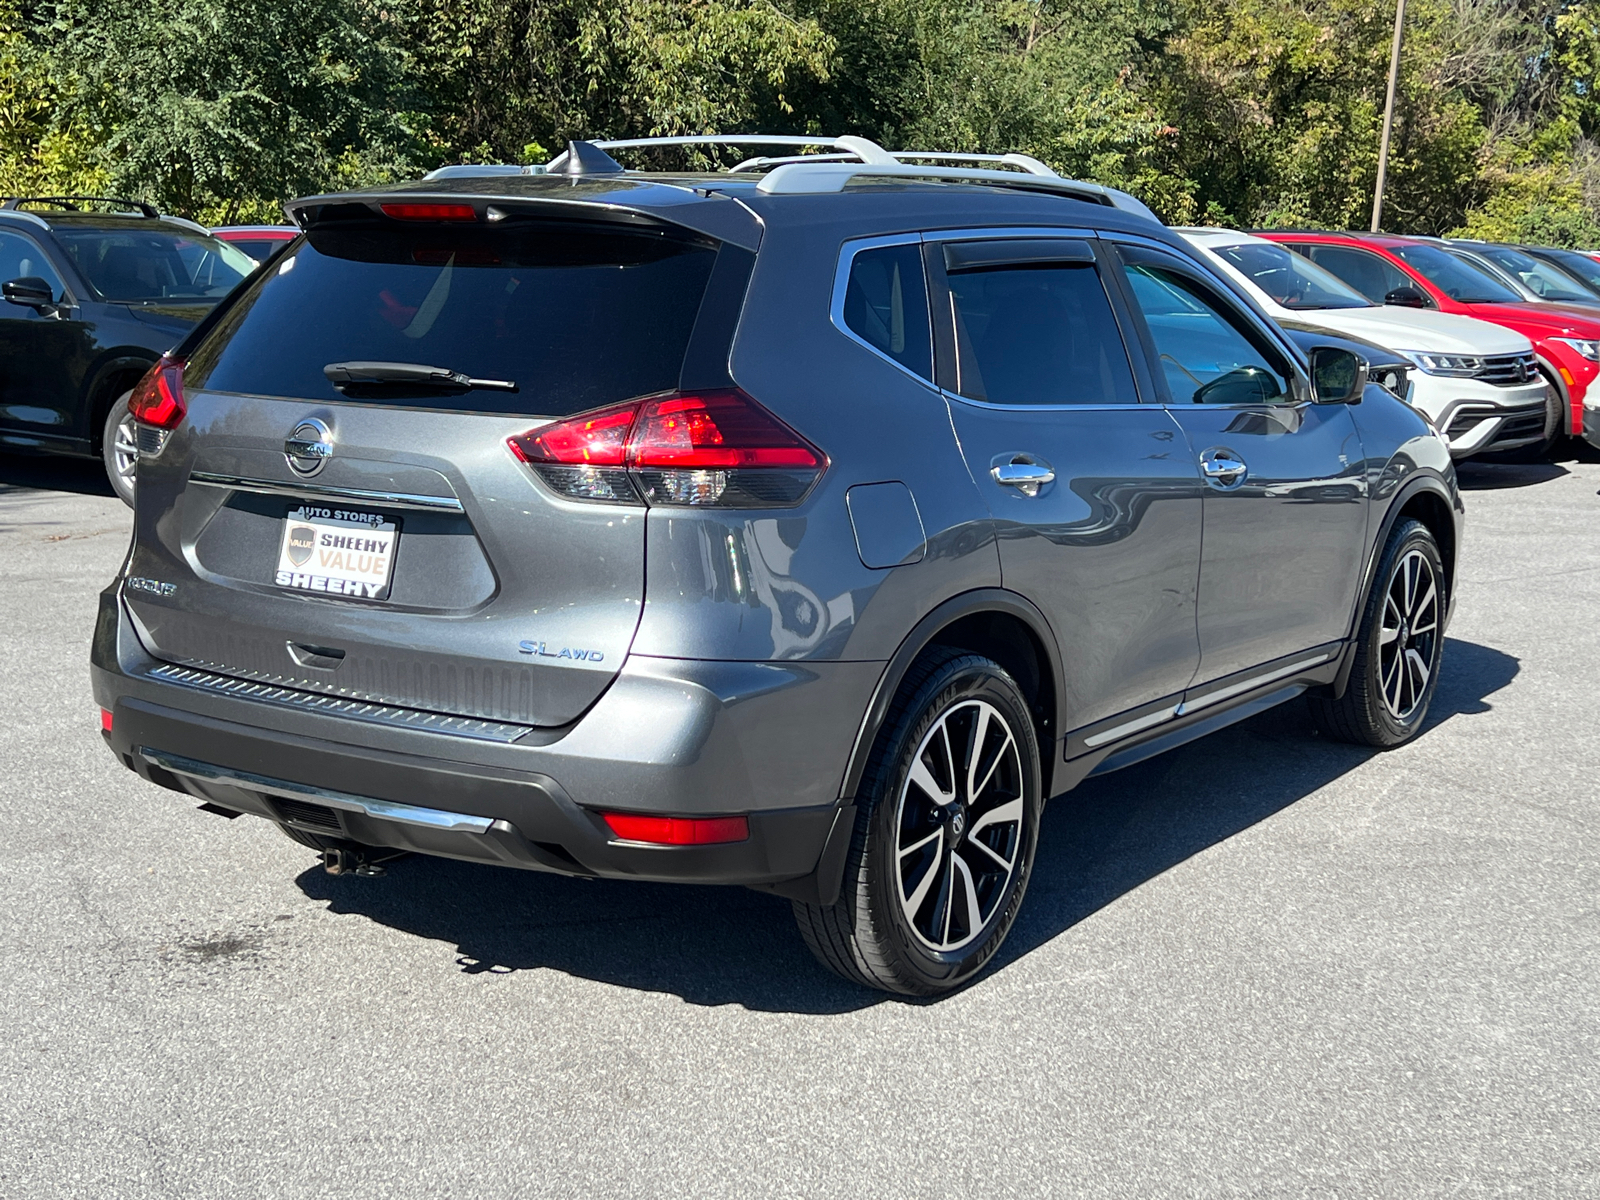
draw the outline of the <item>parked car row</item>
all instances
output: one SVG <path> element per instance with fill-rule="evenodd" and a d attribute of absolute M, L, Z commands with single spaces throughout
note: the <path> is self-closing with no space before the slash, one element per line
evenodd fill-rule
<path fill-rule="evenodd" d="M 1473 241 L 1328 232 L 1262 231 L 1261 237 L 1297 252 L 1345 283 L 1372 304 L 1430 314 L 1467 316 L 1527 338 L 1540 379 L 1551 391 L 1542 431 L 1543 443 L 1571 434 L 1600 445 L 1600 394 L 1591 400 L 1589 390 L 1600 370 L 1600 293 L 1562 265 L 1561 252 L 1528 250 Z M 1441 416 L 1447 438 L 1474 445 L 1484 424 L 1500 422 L 1485 448 L 1502 448 L 1521 439 L 1518 430 L 1533 427 L 1531 410 L 1518 417 L 1467 390 L 1466 380 L 1513 388 L 1511 368 L 1487 348 L 1471 353 L 1413 357 L 1421 372 L 1451 382 L 1442 386 L 1461 395 Z M 1484 348 L 1492 336 L 1483 330 Z"/>
<path fill-rule="evenodd" d="M 1385 749 L 1419 734 L 1440 675 L 1464 514 L 1452 461 L 1475 453 L 1529 450 L 1583 424 L 1600 308 L 1571 299 L 1583 282 L 1551 258 L 1497 246 L 1347 235 L 1167 229 L 1133 196 L 1060 177 L 1030 157 L 893 153 L 862 139 L 775 139 L 788 153 L 712 174 L 628 172 L 609 152 L 687 142 L 577 143 L 537 172 L 462 167 L 422 181 L 293 201 L 293 227 L 203 229 L 128 202 L 17 201 L 0 218 L 19 256 L 4 293 L 31 330 L 95 337 L 83 378 L 58 383 L 60 441 L 36 447 L 86 451 L 97 422 L 135 523 L 128 559 L 101 597 L 90 672 L 105 740 L 122 766 L 221 815 L 267 818 L 338 873 L 381 874 L 386 860 L 411 852 L 576 876 L 747 885 L 791 899 L 802 937 L 823 964 L 855 983 L 924 996 L 962 986 L 991 960 L 1016 918 L 1033 866 L 1042 804 L 1079 784 L 1303 695 L 1330 736 Z"/>

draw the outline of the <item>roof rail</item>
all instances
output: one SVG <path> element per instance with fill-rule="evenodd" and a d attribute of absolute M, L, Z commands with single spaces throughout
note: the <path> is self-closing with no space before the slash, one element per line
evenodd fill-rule
<path fill-rule="evenodd" d="M 118 197 L 100 197 L 80 195 L 58 195 L 54 196 L 27 196 L 5 197 L 0 203 L 0 210 L 20 211 L 22 205 L 45 205 L 72 211 L 81 211 L 78 206 L 84 204 L 120 205 L 125 209 L 136 209 L 144 218 L 155 219 L 161 215 L 156 207 L 144 202 Z"/>
<path fill-rule="evenodd" d="M 803 147 L 819 146 L 855 155 L 863 162 L 891 165 L 896 161 L 890 153 L 869 139 L 854 136 L 732 134 L 655 137 L 614 140 L 594 140 L 588 144 L 602 150 L 699 145 L 759 145 Z"/>
<path fill-rule="evenodd" d="M 896 162 L 892 165 L 796 162 L 779 166 L 766 175 L 756 187 L 764 194 L 821 194 L 841 191 L 853 178 L 873 178 L 935 179 L 1004 186 L 1049 192 L 1120 209 L 1159 223 L 1159 219 L 1145 204 L 1126 192 L 1096 184 L 1063 178 L 1059 176 L 1041 176 L 1013 171 L 976 168 L 928 167 Z"/>
<path fill-rule="evenodd" d="M 546 173 L 546 166 L 540 165 L 491 164 L 457 164 L 439 167 L 423 176 L 424 180 L 436 180 L 449 178 L 522 175 Z"/>

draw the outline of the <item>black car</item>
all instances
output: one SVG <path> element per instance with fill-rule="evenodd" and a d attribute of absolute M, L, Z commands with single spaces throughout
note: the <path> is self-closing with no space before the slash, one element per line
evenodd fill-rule
<path fill-rule="evenodd" d="M 0 305 L 0 449 L 103 457 L 113 488 L 130 504 L 137 458 L 126 401 L 130 391 L 163 352 L 182 339 L 256 265 L 247 255 L 211 236 L 203 227 L 133 201 L 80 197 L 12 197 L 0 202 L 0 275 L 6 304 Z"/>

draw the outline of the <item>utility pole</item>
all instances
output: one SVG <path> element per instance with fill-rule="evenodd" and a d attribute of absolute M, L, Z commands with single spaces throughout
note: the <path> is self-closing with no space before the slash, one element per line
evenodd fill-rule
<path fill-rule="evenodd" d="M 1378 166 L 1370 232 L 1379 233 L 1382 212 L 1401 51 L 1406 0 L 1396 0 L 1397 4 Z"/>

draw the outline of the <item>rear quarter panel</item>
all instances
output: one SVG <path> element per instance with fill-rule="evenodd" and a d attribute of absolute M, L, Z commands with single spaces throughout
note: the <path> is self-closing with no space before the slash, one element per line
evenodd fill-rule
<path fill-rule="evenodd" d="M 886 660 L 919 619 L 952 595 L 1001 582 L 991 519 L 960 454 L 945 403 L 936 390 L 858 344 L 831 325 L 830 308 L 836 266 L 845 240 L 891 230 L 821 218 L 776 224 L 765 233 L 731 355 L 731 373 L 741 387 L 829 455 L 829 470 L 797 509 L 728 512 L 654 508 L 648 515 L 646 602 L 634 654 L 725 660 Z M 868 568 L 858 553 L 845 493 L 856 484 L 902 481 L 912 492 L 926 537 L 919 562 L 882 569 Z"/>

